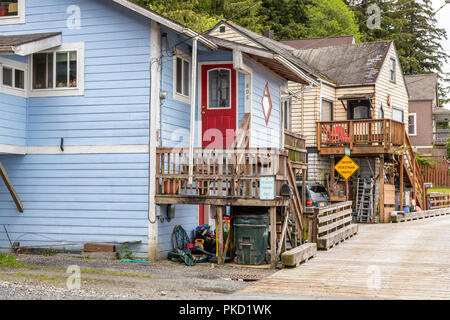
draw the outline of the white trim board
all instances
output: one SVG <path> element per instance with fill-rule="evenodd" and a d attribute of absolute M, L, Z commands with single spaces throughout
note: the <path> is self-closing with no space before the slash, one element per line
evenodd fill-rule
<path fill-rule="evenodd" d="M 53 155 L 76 154 L 120 154 L 143 153 L 149 153 L 149 146 L 145 144 L 146 145 L 98 145 L 76 146 L 64 146 L 64 151 L 61 151 L 60 146 L 20 146 L 0 144 L 0 154 L 38 155 L 40 154 Z"/>

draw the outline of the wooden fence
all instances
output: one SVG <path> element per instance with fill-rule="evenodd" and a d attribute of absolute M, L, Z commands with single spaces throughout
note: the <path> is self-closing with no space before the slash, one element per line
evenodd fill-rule
<path fill-rule="evenodd" d="M 308 242 L 312 242 L 317 243 L 317 248 L 327 250 L 342 241 L 352 236 L 357 233 L 359 227 L 355 224 L 352 224 L 352 202 L 350 201 L 333 204 L 323 208 L 307 209 L 305 216 L 307 222 L 308 236 Z"/>
<path fill-rule="evenodd" d="M 427 207 L 432 210 L 435 209 L 447 208 L 450 207 L 450 194 L 438 193 L 436 194 L 428 194 L 427 197 Z"/>
<path fill-rule="evenodd" d="M 447 162 L 438 162 L 434 165 L 419 165 L 420 170 L 422 173 L 425 183 L 432 183 L 434 188 L 445 187 L 450 187 L 450 172 L 448 168 L 449 166 Z"/>

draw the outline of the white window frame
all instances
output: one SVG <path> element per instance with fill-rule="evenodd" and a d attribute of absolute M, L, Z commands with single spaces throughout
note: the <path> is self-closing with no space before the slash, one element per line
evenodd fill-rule
<path fill-rule="evenodd" d="M 0 93 L 2 93 L 22 97 L 27 97 L 28 85 L 28 66 L 26 63 L 22 63 L 17 61 L 8 59 L 0 56 Z M 3 84 L 3 67 L 11 68 L 13 70 L 12 81 L 13 86 L 8 86 Z M 15 87 L 15 70 L 19 70 L 24 72 L 24 89 L 18 88 Z"/>
<path fill-rule="evenodd" d="M 192 67 L 191 60 L 189 56 L 183 52 L 178 49 L 173 57 L 173 93 L 174 99 L 187 104 L 190 104 L 190 95 L 192 91 L 191 77 Z M 178 58 L 182 60 L 182 82 L 181 84 L 182 90 L 180 91 L 185 92 L 184 73 L 184 62 L 188 62 L 189 74 L 188 72 L 189 88 L 189 95 L 185 95 L 177 92 L 177 60 Z"/>
<path fill-rule="evenodd" d="M 80 96 L 84 95 L 84 81 L 85 47 L 84 43 L 65 43 L 55 49 L 38 52 L 37 54 L 42 53 L 51 53 L 73 51 L 77 51 L 77 87 L 73 88 L 69 87 L 60 88 L 34 89 L 33 82 L 33 56 L 32 54 L 29 60 L 29 90 L 29 97 L 47 97 L 70 96 Z M 53 81 L 56 81 L 55 77 Z"/>
<path fill-rule="evenodd" d="M 391 57 L 390 60 L 390 64 L 389 68 L 390 72 L 390 81 L 394 83 L 396 83 L 396 59 L 393 57 Z"/>
<path fill-rule="evenodd" d="M 283 130 L 286 130 L 291 131 L 292 129 L 292 100 L 291 96 L 286 98 L 282 98 L 281 100 L 283 125 Z M 287 120 L 287 124 L 286 122 L 285 120 Z"/>
<path fill-rule="evenodd" d="M 417 136 L 417 114 L 415 113 L 409 113 L 408 116 L 408 135 L 411 136 Z M 409 130 L 409 125 L 411 124 L 409 120 L 409 117 L 412 116 L 414 117 L 414 123 L 413 121 L 414 127 L 414 133 L 410 133 Z"/>
<path fill-rule="evenodd" d="M 16 16 L 8 16 L 0 17 L 0 25 L 5 25 L 22 24 L 26 23 L 26 0 L 19 0 L 18 3 L 18 15 Z"/>

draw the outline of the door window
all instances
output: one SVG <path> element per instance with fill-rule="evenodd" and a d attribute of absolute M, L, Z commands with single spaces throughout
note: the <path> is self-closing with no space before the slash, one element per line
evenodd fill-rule
<path fill-rule="evenodd" d="M 208 109 L 216 109 L 231 108 L 231 70 L 227 69 L 213 69 L 208 72 Z"/>

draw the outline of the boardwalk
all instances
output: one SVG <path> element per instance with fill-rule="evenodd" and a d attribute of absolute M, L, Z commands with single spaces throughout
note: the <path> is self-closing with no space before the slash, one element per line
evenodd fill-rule
<path fill-rule="evenodd" d="M 264 299 L 320 299 L 329 297 L 357 299 L 450 299 L 450 215 L 434 218 L 395 224 L 360 225 L 359 234 L 327 252 L 320 251 L 315 258 L 297 268 L 282 270 L 258 282 L 235 294 L 235 298 Z"/>

